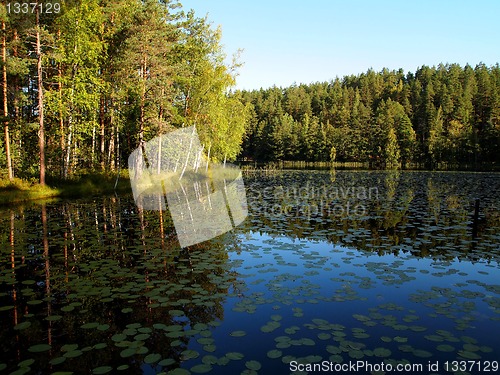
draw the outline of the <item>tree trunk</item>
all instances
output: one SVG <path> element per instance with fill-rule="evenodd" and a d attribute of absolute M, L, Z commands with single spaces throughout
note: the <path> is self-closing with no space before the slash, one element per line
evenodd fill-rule
<path fill-rule="evenodd" d="M 19 100 L 17 94 L 20 90 L 19 78 L 15 77 L 13 80 L 13 85 L 14 91 L 16 94 L 14 96 L 14 123 L 16 123 L 20 116 Z M 14 29 L 13 34 L 13 49 L 12 47 L 14 57 L 18 57 L 18 52 L 17 43 L 19 38 L 18 35 L 17 29 Z"/>
<path fill-rule="evenodd" d="M 115 170 L 115 129 L 116 129 L 114 125 L 112 109 L 111 108 L 110 119 L 110 138 L 109 143 L 108 158 L 110 170 L 113 171 Z"/>
<path fill-rule="evenodd" d="M 62 92 L 62 65 L 59 61 L 58 66 L 58 84 L 57 86 L 59 102 L 59 121 L 60 137 L 61 159 L 61 177 L 64 177 L 65 170 L 64 165 L 65 142 L 64 121 L 62 107 L 63 109 Z M 62 33 L 59 29 L 57 33 L 59 39 Z"/>
<path fill-rule="evenodd" d="M 195 132 L 195 128 L 193 126 L 193 131 L 190 138 L 190 142 L 188 151 L 185 163 L 184 164 L 183 169 L 179 177 L 179 181 L 182 179 L 183 175 L 184 174 L 188 164 L 190 155 L 191 153 L 192 145 Z"/>
<path fill-rule="evenodd" d="M 91 160 L 91 167 L 92 171 L 94 169 L 95 161 L 95 155 L 96 135 L 96 128 L 94 124 L 92 134 L 92 143 Z"/>
<path fill-rule="evenodd" d="M 74 173 L 76 171 L 77 163 L 77 157 L 78 141 L 79 140 L 75 139 L 72 154 L 72 168 L 70 169 L 71 173 Z"/>
<path fill-rule="evenodd" d="M 63 177 L 66 179 L 68 177 L 70 161 L 70 157 L 72 142 L 72 131 L 71 116 L 70 114 L 69 123 L 69 129 L 68 140 L 66 149 L 66 153 L 64 165 L 64 172 Z"/>
<path fill-rule="evenodd" d="M 9 122 L 8 117 L 9 116 L 8 109 L 7 86 L 7 79 L 6 56 L 6 24 L 4 20 L 2 23 L 2 59 L 3 67 L 2 65 L 3 97 L 3 108 L 4 122 L 5 144 L 5 150 L 7 162 L 8 176 L 9 180 L 13 180 L 14 175 L 13 174 L 12 162 L 11 158 L 10 149 L 9 126 Z"/>
<path fill-rule="evenodd" d="M 121 166 L 120 149 L 120 136 L 117 128 L 116 130 L 116 165 L 119 171 Z"/>
<path fill-rule="evenodd" d="M 145 106 L 146 86 L 146 71 L 147 67 L 146 63 L 146 59 L 144 56 L 143 61 L 143 63 L 141 68 L 142 70 L 142 83 L 140 103 L 140 120 L 139 139 L 139 143 L 140 147 L 143 147 L 144 135 L 145 110 Z"/>
<path fill-rule="evenodd" d="M 101 94 L 100 103 L 99 115 L 100 127 L 100 152 L 101 170 L 104 171 L 105 169 L 105 114 L 105 101 L 104 94 Z"/>
<path fill-rule="evenodd" d="M 37 64 L 38 86 L 37 84 L 38 92 L 38 106 L 39 128 L 39 145 L 40 167 L 40 184 L 45 186 L 45 145 L 44 122 L 44 112 L 43 114 L 44 106 L 43 86 L 42 67 L 42 61 L 40 33 L 39 11 L 39 7 L 37 5 L 36 10 L 36 46 Z"/>
<path fill-rule="evenodd" d="M 208 172 L 208 170 L 210 159 L 211 144 L 210 142 L 208 149 L 207 161 L 206 168 L 206 172 Z"/>

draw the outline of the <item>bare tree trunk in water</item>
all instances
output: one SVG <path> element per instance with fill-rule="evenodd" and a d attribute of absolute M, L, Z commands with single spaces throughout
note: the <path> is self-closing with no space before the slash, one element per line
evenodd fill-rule
<path fill-rule="evenodd" d="M 47 299 L 47 316 L 50 317 L 51 315 L 51 304 L 50 299 L 51 295 L 50 272 L 50 259 L 48 239 L 47 218 L 46 205 L 42 204 L 41 210 L 41 214 L 43 235 L 43 244 L 45 264 L 45 296 Z M 49 321 L 48 326 L 48 344 L 52 346 L 52 321 Z"/>
<path fill-rule="evenodd" d="M 67 228 L 65 228 L 64 235 L 64 247 L 63 251 L 64 261 L 65 279 L 66 285 L 69 281 L 68 258 L 68 233 Z M 67 216 L 66 212 L 66 208 L 67 207 L 63 206 L 63 216 L 65 217 Z M 68 226 L 68 223 L 65 225 Z"/>
<path fill-rule="evenodd" d="M 13 276 L 13 280 L 15 280 L 15 267 L 16 269 L 15 260 L 15 249 L 14 245 L 15 237 L 15 216 L 14 211 L 10 211 L 10 228 L 9 239 L 11 250 L 11 267 Z M 12 296 L 14 304 L 14 325 L 18 324 L 17 296 L 17 287 L 15 282 L 13 285 Z"/>

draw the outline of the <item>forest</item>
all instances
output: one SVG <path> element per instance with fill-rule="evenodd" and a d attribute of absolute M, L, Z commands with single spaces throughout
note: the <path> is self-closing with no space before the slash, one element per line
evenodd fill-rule
<path fill-rule="evenodd" d="M 440 164 L 454 167 L 467 164 L 472 166 L 487 165 L 491 166 L 500 161 L 500 68 L 498 64 L 490 67 L 479 63 L 474 69 L 469 65 L 462 67 L 457 64 L 440 64 L 436 67 L 421 66 L 415 73 L 384 69 L 380 72 L 369 70 L 365 73 L 337 78 L 329 82 L 295 85 L 282 89 L 277 87 L 241 93 L 244 104 L 252 103 L 251 118 L 246 130 L 242 153 L 242 157 L 254 160 L 338 161 L 369 163 L 374 166 L 392 167 L 419 165 L 436 169 Z"/>
<path fill-rule="evenodd" d="M 199 17 L 176 2 L 152 0 L 67 0 L 51 7 L 14 8 L 10 3 L 0 5 L 2 92 L 1 120 L 4 129 L 0 149 L 0 169 L 6 177 L 36 178 L 44 185 L 46 175 L 64 179 L 89 172 L 113 172 L 126 167 L 127 156 L 143 142 L 180 127 L 196 125 L 203 146 L 211 150 L 210 157 L 214 160 L 361 162 L 377 167 L 410 167 L 417 164 L 432 169 L 445 164 L 452 168 L 463 165 L 495 167 L 499 162 L 500 130 L 500 66 L 441 64 L 434 67 L 422 66 L 414 73 L 386 69 L 338 78 L 329 81 L 249 91 L 234 90 L 240 64 L 239 51 L 228 64 L 221 40 L 221 29 L 214 27 L 206 17 Z"/>
<path fill-rule="evenodd" d="M 191 11 L 185 12 L 179 3 L 169 1 L 109 0 L 67 0 L 51 8 L 39 6 L 25 8 L 0 4 L 2 56 L 2 121 L 4 129 L 0 163 L 8 172 L 8 176 L 31 177 L 39 175 L 41 184 L 45 183 L 45 174 L 62 178 L 93 171 L 113 171 L 126 166 L 128 155 L 143 142 L 176 128 L 196 124 L 202 144 L 211 150 L 211 159 L 236 159 L 250 111 L 235 94 L 229 95 L 239 63 L 237 53 L 232 64 L 225 63 L 225 55 L 220 42 L 221 30 L 212 26 L 206 18 L 199 18 Z"/>

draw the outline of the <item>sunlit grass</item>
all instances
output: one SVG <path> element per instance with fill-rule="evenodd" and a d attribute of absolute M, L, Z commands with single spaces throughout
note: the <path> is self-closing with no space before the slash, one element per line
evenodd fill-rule
<path fill-rule="evenodd" d="M 61 190 L 47 185 L 41 185 L 38 183 L 32 181 L 15 178 L 11 181 L 2 178 L 0 181 L 0 204 L 4 204 L 13 203 L 54 197 L 61 194 Z"/>
<path fill-rule="evenodd" d="M 72 197 L 74 198 L 105 194 L 111 194 L 114 192 L 130 192 L 130 182 L 125 172 L 121 174 L 116 182 L 116 175 L 106 174 L 89 174 L 72 177 L 71 179 L 65 180 L 47 177 L 47 185 L 41 185 L 34 179 L 25 179 L 15 178 L 12 182 L 3 176 L 0 179 L 0 205 L 16 203 L 27 201 L 51 198 L 56 197 Z"/>

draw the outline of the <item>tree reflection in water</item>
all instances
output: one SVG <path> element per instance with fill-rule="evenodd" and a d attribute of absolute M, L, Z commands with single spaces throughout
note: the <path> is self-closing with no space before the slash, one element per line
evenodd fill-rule
<path fill-rule="evenodd" d="M 40 203 L 0 210 L 0 353 L 0 365 L 8 372 L 37 370 L 41 372 L 70 371 L 77 373 L 123 369 L 128 373 L 159 372 L 181 367 L 208 370 L 213 364 L 215 373 L 242 372 L 235 359 L 244 351 L 245 360 L 257 359 L 262 363 L 278 355 L 300 356 L 311 342 L 317 355 L 361 356 L 354 348 L 373 349 L 380 346 L 380 334 L 366 333 L 372 327 L 384 326 L 384 330 L 415 329 L 411 334 L 394 332 L 394 336 L 421 346 L 425 336 L 440 340 L 429 333 L 434 325 L 452 330 L 450 338 L 469 341 L 469 346 L 457 346 L 455 356 L 477 356 L 479 352 L 463 351 L 479 340 L 482 358 L 495 355 L 492 335 L 480 335 L 486 324 L 498 324 L 491 320 L 497 302 L 498 248 L 500 177 L 486 174 L 411 172 L 286 171 L 273 174 L 248 174 L 244 176 L 250 217 L 234 231 L 194 246 L 180 249 L 169 212 L 140 210 L 131 197 L 110 197 Z M 390 339 L 391 348 L 377 351 L 407 358 L 409 349 L 417 357 L 426 353 Z M 475 237 L 471 225 L 475 198 L 481 202 Z M 265 362 L 265 371 L 282 372 L 284 363 Z M 473 265 L 480 265 L 476 280 L 468 273 Z M 271 332 L 296 338 L 275 341 Z M 363 210 L 351 211 L 342 208 L 362 206 Z M 348 335 L 349 341 L 330 341 Z M 439 275 L 441 284 L 431 284 Z M 426 315 L 437 319 L 430 324 Z M 266 357 L 267 350 L 276 349 Z"/>

